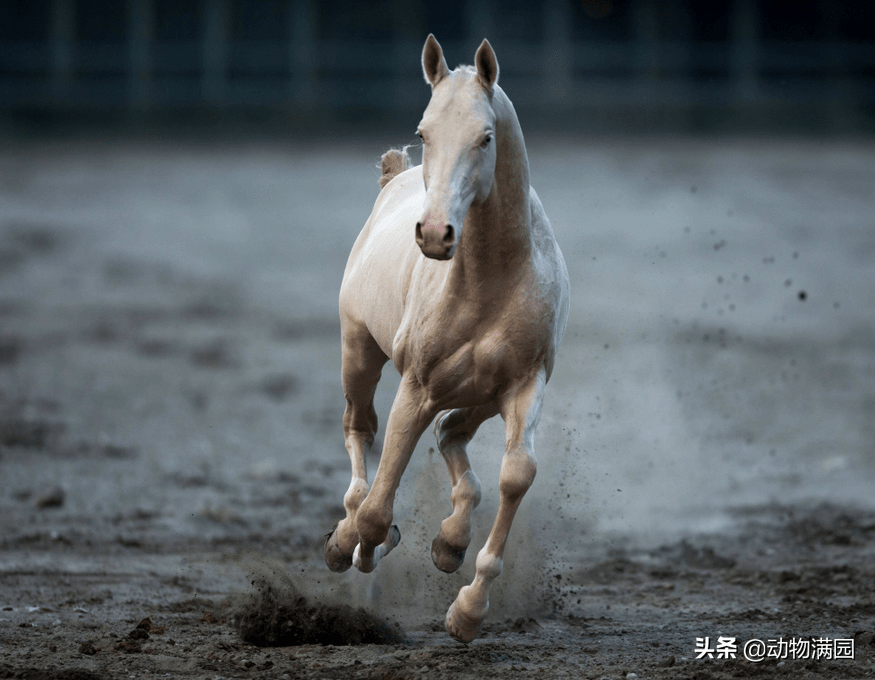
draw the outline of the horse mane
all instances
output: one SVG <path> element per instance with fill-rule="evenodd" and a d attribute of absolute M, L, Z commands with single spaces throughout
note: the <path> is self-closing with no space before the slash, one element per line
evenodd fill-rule
<path fill-rule="evenodd" d="M 411 167 L 410 160 L 407 151 L 407 145 L 401 149 L 391 149 L 384 153 L 381 159 L 381 175 L 379 182 L 381 189 L 387 185 L 393 178 Z"/>

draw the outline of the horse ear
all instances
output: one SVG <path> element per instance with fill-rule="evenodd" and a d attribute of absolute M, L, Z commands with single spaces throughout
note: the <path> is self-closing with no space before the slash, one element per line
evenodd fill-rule
<path fill-rule="evenodd" d="M 475 60 L 478 78 L 483 86 L 487 91 L 491 92 L 493 87 L 497 83 L 499 72 L 499 68 L 496 56 L 488 40 L 484 39 L 476 53 Z"/>
<path fill-rule="evenodd" d="M 422 54 L 422 65 L 425 78 L 428 83 L 433 87 L 437 85 L 439 81 L 449 73 L 449 70 L 442 51 L 441 47 L 433 34 L 429 34 L 425 43 Z"/>

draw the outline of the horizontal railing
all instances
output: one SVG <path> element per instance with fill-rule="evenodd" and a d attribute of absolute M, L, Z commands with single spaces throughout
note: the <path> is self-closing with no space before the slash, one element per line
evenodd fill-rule
<path fill-rule="evenodd" d="M 11 41 L 0 41 L 0 107 L 124 106 L 133 108 L 190 105 L 268 106 L 303 105 L 319 108 L 365 107 L 380 110 L 420 104 L 428 98 L 419 67 L 421 42 L 398 40 L 392 42 L 336 41 L 225 41 L 220 48 L 200 42 L 163 42 Z M 504 41 L 495 44 L 501 66 L 501 82 L 519 105 L 534 108 L 664 104 L 803 103 L 826 99 L 869 107 L 875 106 L 875 44 L 824 41 L 775 43 L 648 43 L 639 40 L 566 44 L 559 50 L 541 43 Z M 444 43 L 447 56 L 467 54 L 472 45 Z"/>

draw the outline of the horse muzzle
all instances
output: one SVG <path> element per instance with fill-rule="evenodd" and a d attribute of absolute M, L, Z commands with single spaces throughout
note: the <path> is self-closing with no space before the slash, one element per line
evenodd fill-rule
<path fill-rule="evenodd" d="M 453 257 L 456 247 L 456 239 L 455 230 L 451 224 L 432 225 L 428 223 L 424 224 L 420 221 L 416 224 L 415 239 L 425 257 L 440 260 L 447 260 Z"/>

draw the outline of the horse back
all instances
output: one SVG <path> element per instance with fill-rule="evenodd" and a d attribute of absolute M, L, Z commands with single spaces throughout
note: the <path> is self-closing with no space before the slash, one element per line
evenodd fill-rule
<path fill-rule="evenodd" d="M 391 356 L 393 339 L 402 320 L 407 292 L 416 263 L 422 256 L 414 240 L 414 227 L 421 211 L 424 195 L 421 166 L 415 166 L 393 177 L 380 192 L 370 216 L 353 245 L 345 270 L 340 293 L 340 313 L 342 327 L 353 324 L 367 329 L 387 356 Z"/>

